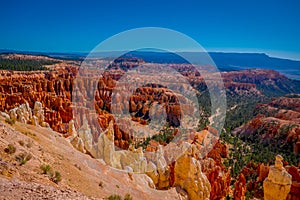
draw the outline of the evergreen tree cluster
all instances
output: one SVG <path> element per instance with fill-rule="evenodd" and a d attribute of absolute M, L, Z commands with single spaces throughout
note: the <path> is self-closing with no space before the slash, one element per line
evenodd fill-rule
<path fill-rule="evenodd" d="M 44 66 L 46 65 L 50 65 L 58 63 L 58 61 L 44 60 L 25 59 L 9 59 L 0 57 L 0 70 L 7 70 L 22 71 L 26 71 L 45 70 L 50 70 Z"/>

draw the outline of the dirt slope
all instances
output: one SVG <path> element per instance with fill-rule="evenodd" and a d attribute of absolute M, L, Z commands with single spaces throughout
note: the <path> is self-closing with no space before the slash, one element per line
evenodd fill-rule
<path fill-rule="evenodd" d="M 149 186 L 151 182 L 149 178 L 145 175 L 137 174 L 131 174 L 111 168 L 105 164 L 100 160 L 96 160 L 85 154 L 73 149 L 69 142 L 58 133 L 48 129 L 37 127 L 16 122 L 12 127 L 6 123 L 4 118 L 0 117 L 0 199 L 41 199 L 45 198 L 58 199 L 86 199 L 90 198 L 97 199 L 102 199 L 113 194 L 118 194 L 122 196 L 128 193 L 135 199 L 180 199 L 175 189 L 164 191 L 160 191 L 153 189 Z M 62 180 L 57 184 L 50 180 L 49 175 L 44 175 L 39 167 L 44 164 L 50 165 L 53 171 L 57 171 L 61 173 Z M 23 165 L 14 158 L 21 153 L 31 154 L 32 158 Z M 16 152 L 11 154 L 4 152 L 9 143 L 16 147 Z"/>

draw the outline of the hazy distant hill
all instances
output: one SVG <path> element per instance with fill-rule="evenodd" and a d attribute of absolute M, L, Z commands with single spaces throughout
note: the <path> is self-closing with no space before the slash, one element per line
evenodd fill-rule
<path fill-rule="evenodd" d="M 210 57 L 212 58 L 218 68 L 222 71 L 231 71 L 236 70 L 256 68 L 267 69 L 271 69 L 276 70 L 286 75 L 290 78 L 296 79 L 300 79 L 300 61 L 271 57 L 263 53 L 227 53 L 213 52 L 209 52 Z M 147 62 L 162 63 L 186 63 L 187 61 L 179 56 L 194 58 L 199 55 L 203 57 L 203 60 L 207 59 L 206 54 L 204 53 L 184 52 L 180 52 L 179 55 L 173 53 L 163 52 L 150 52 L 146 51 L 142 52 L 135 51 L 125 54 L 131 57 L 137 57 L 141 58 Z"/>
<path fill-rule="evenodd" d="M 215 53 L 211 52 L 213 53 L 209 53 L 212 58 L 218 67 L 222 70 L 237 70 L 249 68 L 254 68 L 271 69 L 276 70 L 288 76 L 289 78 L 300 79 L 300 61 L 297 61 L 272 57 L 262 53 Z"/>
<path fill-rule="evenodd" d="M 256 68 L 267 69 L 271 69 L 276 70 L 288 76 L 289 78 L 300 79 L 300 61 L 271 57 L 263 53 L 229 53 L 213 52 L 209 52 L 210 56 L 215 63 L 218 68 L 222 71 L 231 71 L 236 70 Z M 187 61 L 182 57 L 186 57 L 194 59 L 195 57 L 200 55 L 200 61 L 205 63 L 207 59 L 207 53 L 182 52 L 177 54 L 166 52 L 138 51 L 131 51 L 133 52 L 126 53 L 124 57 L 137 57 L 142 59 L 146 62 L 159 63 L 187 63 Z M 120 52 L 107 52 L 103 53 L 93 54 L 96 56 L 109 57 L 113 57 L 116 53 L 121 54 Z"/>
<path fill-rule="evenodd" d="M 218 68 L 222 71 L 231 71 L 236 70 L 256 68 L 267 69 L 271 69 L 276 70 L 286 75 L 290 78 L 296 79 L 300 79 L 300 61 L 271 57 L 263 53 L 231 53 L 213 52 L 209 52 L 210 57 L 212 58 Z M 158 63 L 187 63 L 187 61 L 180 56 L 194 58 L 199 55 L 203 57 L 203 60 L 207 59 L 207 54 L 205 53 L 200 54 L 193 52 L 181 52 L 177 54 L 166 52 L 144 51 L 132 51 L 128 53 L 124 52 L 101 52 L 93 53 L 92 56 L 96 57 L 107 58 L 111 58 L 117 55 L 125 54 L 124 57 L 137 57 L 142 59 L 147 62 Z M 0 50 L 0 53 L 20 53 L 38 55 L 46 55 L 51 57 L 63 59 L 82 60 L 89 54 L 85 53 L 65 53 L 43 52 L 18 51 L 8 50 Z"/>

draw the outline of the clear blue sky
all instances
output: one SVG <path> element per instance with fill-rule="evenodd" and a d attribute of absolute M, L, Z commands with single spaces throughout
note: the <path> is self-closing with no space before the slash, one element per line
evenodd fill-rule
<path fill-rule="evenodd" d="M 254 51 L 265 52 L 284 57 L 300 59 L 300 0 L 277 0 L 269 1 L 249 0 L 245 1 L 221 0 L 168 1 L 158 0 L 127 0 L 119 1 L 111 0 L 63 1 L 53 0 L 35 1 L 31 0 L 23 1 L 6 1 L 2 0 L 0 6 L 1 33 L 0 42 L 0 49 L 28 50 L 33 51 L 72 52 L 87 52 L 91 50 L 100 42 L 110 36 L 129 29 L 149 26 L 170 28 L 184 33 L 198 41 L 205 49 L 219 51 Z"/>

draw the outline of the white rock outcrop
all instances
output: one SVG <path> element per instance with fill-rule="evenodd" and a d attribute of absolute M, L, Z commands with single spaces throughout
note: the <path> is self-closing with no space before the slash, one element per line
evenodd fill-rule
<path fill-rule="evenodd" d="M 69 130 L 70 140 L 71 144 L 81 152 L 87 152 L 95 158 L 103 160 L 107 164 L 115 168 L 124 170 L 128 172 L 145 173 L 152 179 L 154 185 L 159 189 L 166 189 L 172 186 L 181 188 L 187 192 L 189 199 L 202 200 L 206 200 L 210 198 L 211 185 L 205 174 L 201 170 L 201 165 L 195 156 L 198 153 L 195 145 L 187 143 L 182 144 L 181 149 L 184 152 L 176 159 L 174 169 L 174 175 L 175 181 L 170 186 L 171 171 L 170 167 L 167 163 L 164 150 L 162 146 L 159 146 L 157 151 L 146 155 L 145 156 L 142 148 L 135 149 L 132 145 L 128 150 L 115 150 L 114 141 L 114 135 L 113 122 L 111 121 L 107 129 L 99 135 L 97 142 L 94 142 L 92 138 L 91 130 L 86 119 L 85 119 L 83 124 L 75 134 L 73 128 L 73 122 L 70 122 Z"/>
<path fill-rule="evenodd" d="M 21 122 L 27 124 L 31 124 L 37 126 L 47 127 L 49 128 L 50 127 L 48 123 L 44 121 L 45 119 L 44 115 L 44 111 L 42 107 L 42 103 L 38 102 L 35 102 L 33 110 L 30 107 L 28 103 L 29 102 L 26 102 L 23 104 L 10 110 L 8 113 L 9 118 L 13 120 Z"/>
<path fill-rule="evenodd" d="M 116 151 L 114 143 L 114 135 L 113 122 L 111 121 L 108 127 L 104 132 L 100 134 L 98 138 L 98 142 L 94 143 L 91 132 L 91 128 L 89 126 L 88 122 L 85 118 L 83 124 L 78 130 L 75 135 L 73 130 L 74 129 L 70 127 L 74 125 L 72 121 L 69 125 L 69 131 L 69 135 L 73 135 L 69 138 L 71 143 L 75 148 L 84 153 L 88 152 L 91 155 L 95 158 L 100 159 L 104 159 L 105 163 L 115 168 L 121 169 L 123 170 L 131 168 L 135 172 L 141 173 L 145 173 L 147 169 L 147 161 L 143 154 L 142 148 L 138 149 L 130 148 L 130 150 L 120 150 Z M 74 133 L 70 133 L 71 129 L 72 131 Z"/>
<path fill-rule="evenodd" d="M 30 107 L 29 106 L 28 102 L 25 102 L 25 103 L 17 107 L 12 109 L 9 111 L 9 115 L 12 120 L 19 121 L 23 123 L 27 123 L 31 122 L 32 115 L 32 111 Z"/>

